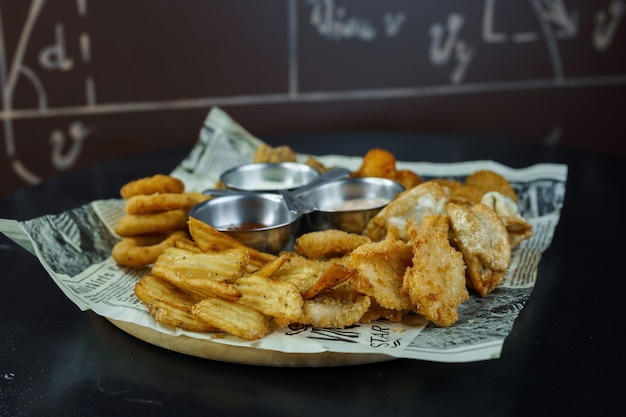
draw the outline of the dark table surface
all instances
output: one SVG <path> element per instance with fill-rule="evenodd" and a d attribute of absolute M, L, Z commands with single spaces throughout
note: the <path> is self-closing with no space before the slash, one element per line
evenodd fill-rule
<path fill-rule="evenodd" d="M 92 312 L 82 312 L 65 297 L 33 255 L 0 234 L 0 416 L 143 416 L 234 415 L 310 416 L 523 415 L 560 415 L 623 410 L 626 400 L 623 390 L 626 371 L 626 339 L 623 322 L 626 286 L 623 267 L 625 224 L 621 205 L 626 184 L 625 159 L 606 155 L 505 139 L 404 133 L 354 133 L 311 134 L 264 138 L 272 145 L 288 144 L 301 153 L 361 155 L 375 146 L 389 149 L 399 160 L 443 162 L 489 159 L 517 168 L 541 162 L 567 163 L 569 170 L 565 202 L 554 239 L 540 262 L 535 289 L 505 342 L 501 358 L 482 362 L 452 364 L 405 360 L 332 368 L 276 368 L 225 363 L 187 356 L 151 345 L 128 335 Z M 97 199 L 118 197 L 121 184 L 143 176 L 170 171 L 189 153 L 189 149 L 175 149 L 75 171 L 0 199 L 0 217 L 24 220 L 73 208 Z"/>

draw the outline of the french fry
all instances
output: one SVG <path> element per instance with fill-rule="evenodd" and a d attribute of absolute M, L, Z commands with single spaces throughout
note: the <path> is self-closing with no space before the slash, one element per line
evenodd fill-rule
<path fill-rule="evenodd" d="M 295 285 L 287 282 L 270 279 L 257 275 L 247 275 L 237 280 L 234 284 L 241 294 L 238 303 L 251 307 L 263 313 L 268 316 L 277 317 L 289 320 L 295 319 L 301 315 L 304 301 L 299 291 Z"/>
<path fill-rule="evenodd" d="M 156 321 L 164 325 L 175 327 L 188 331 L 196 332 L 211 333 L 218 332 L 219 329 L 204 321 L 195 316 L 192 312 L 193 305 L 184 306 L 178 305 L 173 305 L 159 299 L 155 299 L 148 304 L 148 308 L 150 312 L 154 317 Z"/>
<path fill-rule="evenodd" d="M 240 337 L 246 340 L 256 340 L 268 334 L 271 330 L 270 321 L 268 317 L 255 309 L 242 304 L 227 301 L 216 298 L 208 298 L 199 302 L 192 307 L 192 313 L 201 320 L 229 334 Z"/>
<path fill-rule="evenodd" d="M 209 279 L 213 281 L 224 282 L 231 282 L 243 275 L 246 270 L 246 266 L 249 258 L 248 252 L 243 248 L 225 250 L 220 252 L 204 253 L 190 252 L 186 250 L 177 248 L 169 248 L 162 255 L 161 254 L 152 267 L 158 270 L 163 267 L 191 278 L 196 278 Z"/>

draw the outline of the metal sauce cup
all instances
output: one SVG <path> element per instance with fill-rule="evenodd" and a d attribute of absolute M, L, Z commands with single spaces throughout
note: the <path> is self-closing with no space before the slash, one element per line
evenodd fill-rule
<path fill-rule="evenodd" d="M 274 193 L 254 193 L 244 192 L 219 196 L 203 202 L 195 206 L 189 211 L 189 215 L 232 237 L 245 245 L 260 251 L 276 254 L 288 246 L 299 228 L 301 215 L 293 213 L 289 210 L 282 196 Z"/>

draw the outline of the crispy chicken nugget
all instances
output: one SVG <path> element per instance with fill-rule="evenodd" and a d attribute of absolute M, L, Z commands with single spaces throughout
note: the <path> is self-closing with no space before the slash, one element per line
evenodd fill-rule
<path fill-rule="evenodd" d="M 449 227 L 449 217 L 443 214 L 425 216 L 422 222 L 418 227 L 413 220 L 408 220 L 406 226 L 410 241 L 413 246 L 413 259 L 412 266 L 406 269 L 402 289 L 416 306 L 416 311 L 438 326 L 448 327 L 454 324 L 458 319 L 458 307 L 469 298 L 465 275 L 465 267 L 462 254 L 451 246 L 448 239 Z"/>
<path fill-rule="evenodd" d="M 366 153 L 358 170 L 353 172 L 352 176 L 357 177 L 380 177 L 394 180 L 402 184 L 405 189 L 409 189 L 421 183 L 421 177 L 416 173 L 409 170 L 398 170 L 396 166 L 397 161 L 394 155 L 390 152 L 386 150 L 378 148 L 373 148 Z"/>
<path fill-rule="evenodd" d="M 452 203 L 450 203 L 445 207 L 450 219 L 453 232 L 452 237 L 453 241 L 463 254 L 463 258 L 467 267 L 467 286 L 474 289 L 483 297 L 487 295 L 497 287 L 507 271 L 511 257 L 511 248 L 507 231 L 504 225 L 496 213 L 492 209 L 481 203 L 469 207 Z"/>
<path fill-rule="evenodd" d="M 354 249 L 366 243 L 372 242 L 369 238 L 365 236 L 336 229 L 330 229 L 328 230 L 318 231 L 306 233 L 296 239 L 294 246 L 295 252 L 310 259 L 318 259 L 325 258 L 340 257 L 349 253 Z"/>
<path fill-rule="evenodd" d="M 409 296 L 402 292 L 403 277 L 407 267 L 411 266 L 413 251 L 412 246 L 403 241 L 389 235 L 382 241 L 363 245 L 355 249 L 350 255 L 350 266 L 359 272 L 353 279 L 356 290 L 371 297 L 382 307 L 389 309 L 400 310 L 410 309 L 414 306 Z"/>

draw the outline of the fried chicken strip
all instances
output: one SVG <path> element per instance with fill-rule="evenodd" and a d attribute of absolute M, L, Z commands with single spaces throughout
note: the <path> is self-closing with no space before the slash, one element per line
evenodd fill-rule
<path fill-rule="evenodd" d="M 416 311 L 438 326 L 448 327 L 454 324 L 458 319 L 458 307 L 470 298 L 466 285 L 465 271 L 466 267 L 461 253 L 451 246 L 448 239 L 450 219 L 444 214 L 425 216 L 418 227 L 413 220 L 409 219 L 406 226 L 410 241 L 413 246 L 413 257 L 412 266 L 405 271 L 402 289 L 416 306 Z"/>

